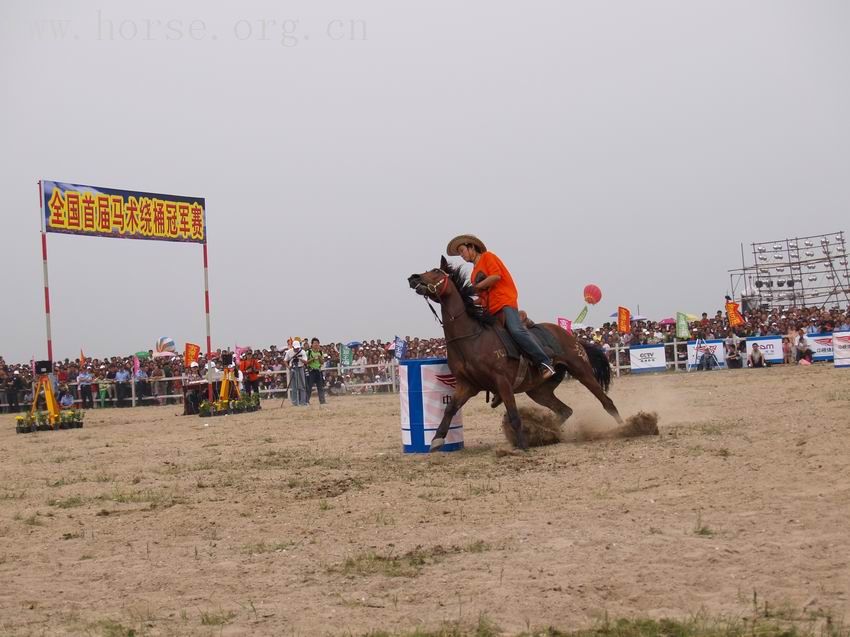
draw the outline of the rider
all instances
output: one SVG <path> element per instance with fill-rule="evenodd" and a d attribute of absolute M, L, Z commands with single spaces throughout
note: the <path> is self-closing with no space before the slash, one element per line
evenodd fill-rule
<path fill-rule="evenodd" d="M 475 236 L 466 234 L 455 237 L 448 243 L 447 252 L 449 256 L 461 256 L 465 261 L 474 264 L 470 277 L 474 288 L 483 304 L 493 316 L 498 317 L 500 312 L 505 327 L 520 347 L 540 368 L 543 378 L 547 379 L 555 374 L 552 362 L 526 328 L 521 319 L 518 308 L 518 292 L 510 273 L 502 261 L 494 254 L 488 251 L 482 241 Z"/>

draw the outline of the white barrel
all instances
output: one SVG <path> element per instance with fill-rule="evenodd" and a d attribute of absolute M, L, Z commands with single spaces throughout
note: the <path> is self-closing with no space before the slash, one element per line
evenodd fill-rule
<path fill-rule="evenodd" d="M 403 449 L 404 453 L 427 453 L 436 430 L 441 422 L 447 406 L 451 401 L 456 381 L 448 366 L 446 359 L 433 359 L 422 359 L 401 360 L 399 368 L 400 378 L 401 425 Z M 461 410 L 459 410 L 451 422 L 445 444 L 441 447 L 441 451 L 455 451 L 463 448 L 463 427 Z"/>

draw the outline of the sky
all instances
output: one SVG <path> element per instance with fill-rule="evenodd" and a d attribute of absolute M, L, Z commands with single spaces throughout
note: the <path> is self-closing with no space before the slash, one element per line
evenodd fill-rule
<path fill-rule="evenodd" d="M 666 1 L 407 2 L 388 1 L 119 3 L 6 1 L 0 4 L 0 167 L 3 275 L 0 352 L 10 363 L 46 355 L 38 179 L 206 198 L 213 347 L 271 345 L 298 334 L 333 341 L 442 335 L 424 302 L 407 287 L 407 276 L 436 267 L 452 236 L 472 232 L 506 263 L 517 283 L 521 306 L 539 323 L 579 314 L 585 284 L 595 283 L 604 295 L 586 321 L 600 325 L 620 304 L 657 320 L 677 312 L 715 312 L 730 289 L 729 270 L 741 266 L 741 244 L 850 229 L 850 3 L 842 1 Z M 201 246 L 49 234 L 48 243 L 54 357 L 122 355 L 153 347 L 158 336 L 204 344 L 203 268 Z"/>

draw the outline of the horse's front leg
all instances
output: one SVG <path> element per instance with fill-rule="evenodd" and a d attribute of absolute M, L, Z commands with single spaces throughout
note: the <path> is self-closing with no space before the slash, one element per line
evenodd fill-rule
<path fill-rule="evenodd" d="M 516 400 L 510 380 L 504 376 L 500 376 L 497 380 L 497 386 L 499 393 L 503 400 L 506 408 L 510 426 L 514 430 L 518 446 L 522 450 L 528 450 L 528 445 L 526 437 L 516 404 Z"/>
<path fill-rule="evenodd" d="M 463 383 L 458 380 L 452 399 L 447 406 L 440 424 L 430 444 L 430 451 L 435 451 L 444 445 L 447 434 L 452 420 L 456 414 L 470 398 L 477 394 L 479 390 L 473 388 Z"/>

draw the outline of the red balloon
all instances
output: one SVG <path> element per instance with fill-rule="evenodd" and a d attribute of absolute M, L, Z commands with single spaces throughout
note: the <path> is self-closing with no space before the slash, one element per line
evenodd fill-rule
<path fill-rule="evenodd" d="M 589 304 L 594 305 L 600 302 L 602 298 L 602 292 L 598 286 L 590 284 L 584 287 L 584 297 L 585 301 Z"/>

